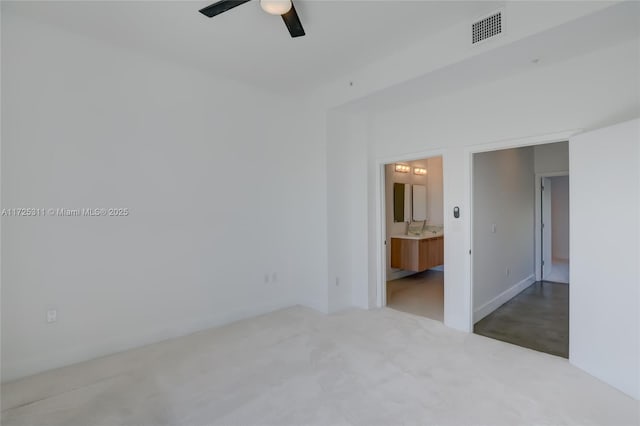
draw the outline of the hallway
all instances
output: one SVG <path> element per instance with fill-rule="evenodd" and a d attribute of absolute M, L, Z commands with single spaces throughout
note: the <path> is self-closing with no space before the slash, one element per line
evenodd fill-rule
<path fill-rule="evenodd" d="M 569 354 L 569 285 L 545 281 L 541 281 L 533 284 L 492 313 L 474 325 L 474 333 L 535 350 L 567 358 Z"/>

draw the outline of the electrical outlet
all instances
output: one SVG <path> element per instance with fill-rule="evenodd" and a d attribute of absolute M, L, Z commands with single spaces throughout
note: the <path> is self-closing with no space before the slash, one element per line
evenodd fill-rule
<path fill-rule="evenodd" d="M 492 224 L 491 231 L 492 233 L 496 233 L 497 228 L 496 225 L 497 224 Z"/>
<path fill-rule="evenodd" d="M 57 322 L 57 310 L 55 309 L 48 309 L 46 313 L 46 322 L 49 323 L 53 323 Z"/>
<path fill-rule="evenodd" d="M 505 274 L 507 277 L 510 276 L 510 268 L 506 268 L 505 273 Z"/>

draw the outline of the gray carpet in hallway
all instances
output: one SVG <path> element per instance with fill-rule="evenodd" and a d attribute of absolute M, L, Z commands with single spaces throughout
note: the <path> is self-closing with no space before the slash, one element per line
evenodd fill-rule
<path fill-rule="evenodd" d="M 569 353 L 569 285 L 565 284 L 542 281 L 533 284 L 489 315 L 474 325 L 474 333 L 539 351 L 567 358 Z"/>

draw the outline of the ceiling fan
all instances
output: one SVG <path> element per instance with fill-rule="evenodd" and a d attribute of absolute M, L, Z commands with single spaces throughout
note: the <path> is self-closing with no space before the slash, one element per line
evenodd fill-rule
<path fill-rule="evenodd" d="M 260 4 L 263 10 L 268 13 L 274 15 L 281 15 L 292 38 L 304 36 L 305 32 L 302 25 L 295 8 L 291 0 L 260 0 Z M 210 18 L 250 1 L 251 0 L 221 0 L 200 10 L 199 12 Z"/>

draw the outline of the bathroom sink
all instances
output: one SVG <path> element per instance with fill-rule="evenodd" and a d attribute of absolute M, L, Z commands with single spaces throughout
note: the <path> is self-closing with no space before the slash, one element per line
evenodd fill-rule
<path fill-rule="evenodd" d="M 422 233 L 422 236 L 427 237 L 438 237 L 443 235 L 443 232 L 439 232 L 427 231 Z"/>

